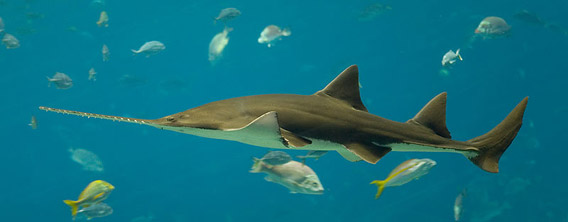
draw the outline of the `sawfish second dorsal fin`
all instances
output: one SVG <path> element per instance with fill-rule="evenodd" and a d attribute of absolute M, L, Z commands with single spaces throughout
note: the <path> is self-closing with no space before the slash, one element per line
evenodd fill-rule
<path fill-rule="evenodd" d="M 357 65 L 352 65 L 341 73 L 331 82 L 323 89 L 314 94 L 317 95 L 325 95 L 344 101 L 357 110 L 368 111 L 361 101 L 359 87 L 358 69 Z"/>
<path fill-rule="evenodd" d="M 407 121 L 407 123 L 412 123 L 420 125 L 426 127 L 431 130 L 436 134 L 443 137 L 452 139 L 450 133 L 446 126 L 446 103 L 447 93 L 443 92 L 435 97 L 430 101 L 417 113 L 415 117 Z"/>

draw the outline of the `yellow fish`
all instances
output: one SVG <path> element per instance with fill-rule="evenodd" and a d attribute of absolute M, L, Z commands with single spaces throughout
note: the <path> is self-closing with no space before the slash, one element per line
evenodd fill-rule
<path fill-rule="evenodd" d="M 378 199 L 385 187 L 399 186 L 407 183 L 424 175 L 428 173 L 430 169 L 436 165 L 436 162 L 430 159 L 411 159 L 402 163 L 393 170 L 386 179 L 381 181 L 377 180 L 372 181 L 371 184 L 377 184 L 378 190 L 375 199 Z"/>
<path fill-rule="evenodd" d="M 100 27 L 105 26 L 103 27 L 108 27 L 108 23 L 109 19 L 108 14 L 107 15 L 106 11 L 102 11 L 100 15 L 100 17 L 98 21 L 95 23 Z"/>
<path fill-rule="evenodd" d="M 91 205 L 96 204 L 104 200 L 109 196 L 111 192 L 115 187 L 109 183 L 105 181 L 101 180 L 95 180 L 88 185 L 80 194 L 77 201 L 69 200 L 64 200 L 64 203 L 70 206 L 73 218 L 74 220 L 77 213 L 79 207 L 87 207 Z"/>

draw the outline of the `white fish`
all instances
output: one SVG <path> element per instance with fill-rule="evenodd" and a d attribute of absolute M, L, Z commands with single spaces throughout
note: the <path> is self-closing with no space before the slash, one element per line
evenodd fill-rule
<path fill-rule="evenodd" d="M 108 204 L 101 202 L 96 204 L 80 209 L 82 210 L 77 211 L 78 214 L 82 214 L 87 217 L 87 220 L 91 220 L 92 218 L 103 217 L 110 215 L 113 213 L 113 209 Z"/>
<path fill-rule="evenodd" d="M 104 171 L 103 163 L 102 162 L 96 154 L 88 150 L 84 149 L 73 149 L 71 148 L 68 150 L 71 154 L 71 159 L 76 162 L 83 166 L 83 169 L 87 171 L 101 172 Z"/>
<path fill-rule="evenodd" d="M 267 173 L 265 180 L 283 185 L 289 189 L 291 193 L 318 194 L 323 194 L 324 189 L 316 173 L 308 166 L 296 161 L 290 161 L 281 165 L 271 165 L 264 162 L 261 159 L 253 158 L 254 163 L 250 172 L 253 173 Z"/>
<path fill-rule="evenodd" d="M 465 189 L 456 197 L 454 205 L 454 218 L 456 222 L 460 221 L 461 217 L 461 215 L 463 212 L 463 199 L 466 195 L 466 189 Z"/>
<path fill-rule="evenodd" d="M 378 190 L 375 199 L 378 199 L 382 192 L 385 187 L 390 187 L 403 185 L 428 173 L 430 169 L 436 165 L 436 162 L 430 159 L 411 159 L 402 163 L 393 170 L 386 179 L 381 181 L 377 180 L 372 181 L 371 184 L 377 184 Z"/>
<path fill-rule="evenodd" d="M 5 45 L 7 49 L 14 49 L 20 47 L 20 44 L 18 39 L 14 36 L 8 33 L 5 33 L 2 39 L 2 43 Z"/>
<path fill-rule="evenodd" d="M 258 39 L 258 43 L 262 44 L 266 43 L 268 47 L 271 47 L 276 40 L 280 40 L 282 36 L 289 36 L 291 35 L 291 31 L 287 28 L 282 29 L 279 27 L 275 25 L 270 25 L 266 27 L 265 27 L 261 33 L 259 38 Z"/>
<path fill-rule="evenodd" d="M 146 54 L 146 57 L 156 54 L 162 51 L 166 48 L 164 44 L 158 41 L 150 41 L 145 43 L 137 50 L 132 49 L 131 51 L 136 54 L 140 54 L 141 53 Z"/>
<path fill-rule="evenodd" d="M 454 51 L 450 50 L 446 53 L 444 55 L 441 62 L 443 66 L 445 66 L 453 64 L 459 59 L 460 61 L 463 60 L 460 54 L 460 49 L 456 49 L 458 50 L 454 53 Z"/>
<path fill-rule="evenodd" d="M 96 81 L 96 75 L 97 73 L 94 68 L 90 68 L 89 73 L 88 71 L 89 77 L 88 75 L 88 80 Z"/>
<path fill-rule="evenodd" d="M 53 83 L 55 84 L 57 89 L 67 89 L 72 87 L 73 85 L 72 79 L 64 73 L 56 72 L 56 74 L 51 78 L 47 77 L 47 78 L 49 82 L 48 86 L 50 86 L 52 82 Z"/>
<path fill-rule="evenodd" d="M 218 16 L 215 18 L 215 22 L 218 21 L 225 23 L 241 15 L 241 13 L 238 9 L 234 8 L 224 8 L 226 9 L 222 9 Z"/>
<path fill-rule="evenodd" d="M 228 33 L 234 29 L 226 27 L 225 27 L 223 31 L 215 35 L 212 39 L 209 45 L 209 50 L 208 57 L 209 55 L 208 61 L 213 62 L 220 58 L 224 49 L 228 43 L 229 41 Z"/>
<path fill-rule="evenodd" d="M 110 52 L 108 46 L 105 44 L 103 44 L 102 49 L 102 55 L 103 61 L 108 61 L 110 57 Z"/>

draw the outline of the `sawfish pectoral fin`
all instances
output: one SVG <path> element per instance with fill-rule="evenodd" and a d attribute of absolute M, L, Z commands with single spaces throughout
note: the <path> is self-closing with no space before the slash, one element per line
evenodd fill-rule
<path fill-rule="evenodd" d="M 262 115 L 241 128 L 224 130 L 230 132 L 234 132 L 236 140 L 245 143 L 265 147 L 283 147 L 281 146 L 292 148 L 302 147 L 310 144 L 313 142 L 279 127 L 277 112 L 271 111 Z"/>
<path fill-rule="evenodd" d="M 361 143 L 351 143 L 343 145 L 350 151 L 359 157 L 367 162 L 375 164 L 376 163 L 385 155 L 392 150 L 391 148 L 382 146 L 373 145 L 373 144 L 369 145 Z"/>
<path fill-rule="evenodd" d="M 297 148 L 302 147 L 308 145 L 312 143 L 312 141 L 297 135 L 285 129 L 281 128 L 280 129 L 281 135 L 284 140 L 285 144 L 289 145 L 288 146 L 288 147 Z"/>

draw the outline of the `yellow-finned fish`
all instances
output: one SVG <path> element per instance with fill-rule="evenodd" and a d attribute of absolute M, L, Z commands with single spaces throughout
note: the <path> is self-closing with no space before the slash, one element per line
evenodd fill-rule
<path fill-rule="evenodd" d="M 70 206 L 73 218 L 75 219 L 79 207 L 88 207 L 91 205 L 99 203 L 107 198 L 115 187 L 109 183 L 105 181 L 101 180 L 95 180 L 88 185 L 80 194 L 77 201 L 69 200 L 64 200 L 64 203 Z"/>
<path fill-rule="evenodd" d="M 377 180 L 372 181 L 371 184 L 377 184 L 378 190 L 375 199 L 378 199 L 382 193 L 385 187 L 399 186 L 407 183 L 424 175 L 428 173 L 430 169 L 436 165 L 436 162 L 430 159 L 411 159 L 402 163 L 393 170 L 386 179 L 381 181 Z"/>

